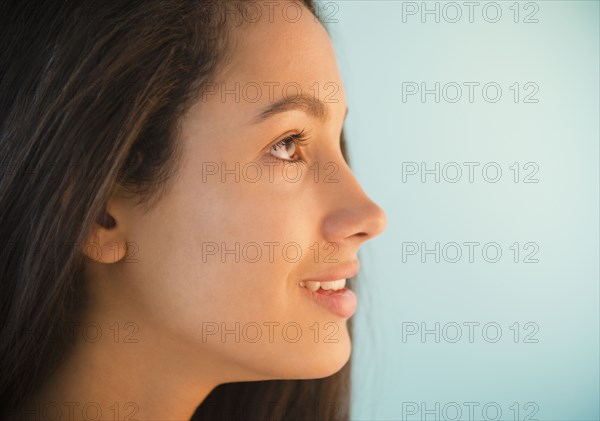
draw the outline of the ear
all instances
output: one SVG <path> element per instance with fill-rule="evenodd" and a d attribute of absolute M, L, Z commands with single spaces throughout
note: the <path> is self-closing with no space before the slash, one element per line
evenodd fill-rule
<path fill-rule="evenodd" d="M 94 262 L 109 264 L 116 263 L 124 258 L 127 252 L 126 248 L 127 244 L 125 236 L 125 213 L 122 207 L 125 203 L 117 201 L 113 196 L 103 208 L 101 214 L 94 224 L 81 250 L 87 258 Z"/>

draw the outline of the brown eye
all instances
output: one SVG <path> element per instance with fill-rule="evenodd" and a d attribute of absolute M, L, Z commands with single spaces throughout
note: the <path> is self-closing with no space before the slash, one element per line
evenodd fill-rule
<path fill-rule="evenodd" d="M 289 162 L 303 162 L 303 158 L 301 156 L 297 156 L 301 146 L 306 146 L 308 143 L 308 137 L 304 129 L 301 132 L 290 135 L 278 142 L 270 148 L 270 155 L 279 160 Z"/>
<path fill-rule="evenodd" d="M 296 141 L 291 136 L 279 142 L 275 145 L 271 147 L 271 154 L 276 157 L 280 159 L 289 161 L 294 160 L 293 157 L 296 152 L 296 146 L 297 148 Z"/>

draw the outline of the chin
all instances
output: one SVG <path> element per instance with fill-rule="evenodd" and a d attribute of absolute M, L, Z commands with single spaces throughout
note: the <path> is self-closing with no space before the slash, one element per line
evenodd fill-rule
<path fill-rule="evenodd" d="M 342 369 L 350 359 L 351 355 L 351 343 L 347 335 L 344 339 L 340 339 L 339 343 L 330 343 L 322 344 L 307 355 L 301 359 L 305 360 L 298 367 L 294 367 L 295 374 L 290 378 L 303 379 L 315 379 L 327 377 L 334 375 Z"/>
<path fill-rule="evenodd" d="M 277 380 L 304 380 L 325 378 L 338 373 L 349 361 L 351 357 L 352 344 L 348 331 L 344 328 L 338 338 L 338 342 L 324 343 L 323 341 L 315 343 L 311 341 L 299 342 L 294 346 L 289 346 L 283 349 L 279 349 L 265 358 L 263 353 L 258 362 L 254 357 L 250 361 L 245 358 L 241 361 L 238 360 L 244 368 L 244 374 L 239 378 L 231 381 L 254 381 Z"/>

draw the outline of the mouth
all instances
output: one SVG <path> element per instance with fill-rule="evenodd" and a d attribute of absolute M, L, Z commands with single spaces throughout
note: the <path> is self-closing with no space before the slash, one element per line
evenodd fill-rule
<path fill-rule="evenodd" d="M 357 299 L 355 293 L 345 287 L 346 279 L 339 280 L 323 282 L 315 281 L 300 281 L 299 286 L 305 293 L 308 298 L 315 303 L 341 318 L 350 318 L 356 312 L 357 304 Z"/>
<path fill-rule="evenodd" d="M 341 280 L 328 281 L 324 282 L 316 281 L 301 281 L 299 285 L 302 287 L 306 288 L 313 292 L 318 292 L 324 294 L 329 294 L 334 293 L 345 288 L 346 283 L 346 279 L 339 279 Z"/>

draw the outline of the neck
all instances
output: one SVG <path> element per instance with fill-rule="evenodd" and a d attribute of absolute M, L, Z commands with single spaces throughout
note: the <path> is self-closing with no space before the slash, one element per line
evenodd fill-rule
<path fill-rule="evenodd" d="M 25 406 L 23 420 L 43 418 L 48 414 L 61 414 L 60 420 L 99 419 L 124 420 L 129 419 L 166 420 L 189 420 L 197 407 L 219 383 L 211 370 L 202 368 L 209 366 L 199 353 L 185 358 L 186 353 L 181 351 L 181 343 L 167 334 L 161 334 L 126 321 L 96 321 L 81 323 L 73 332 L 74 343 L 65 362 Z M 56 419 L 57 415 L 48 415 L 52 419 Z"/>

